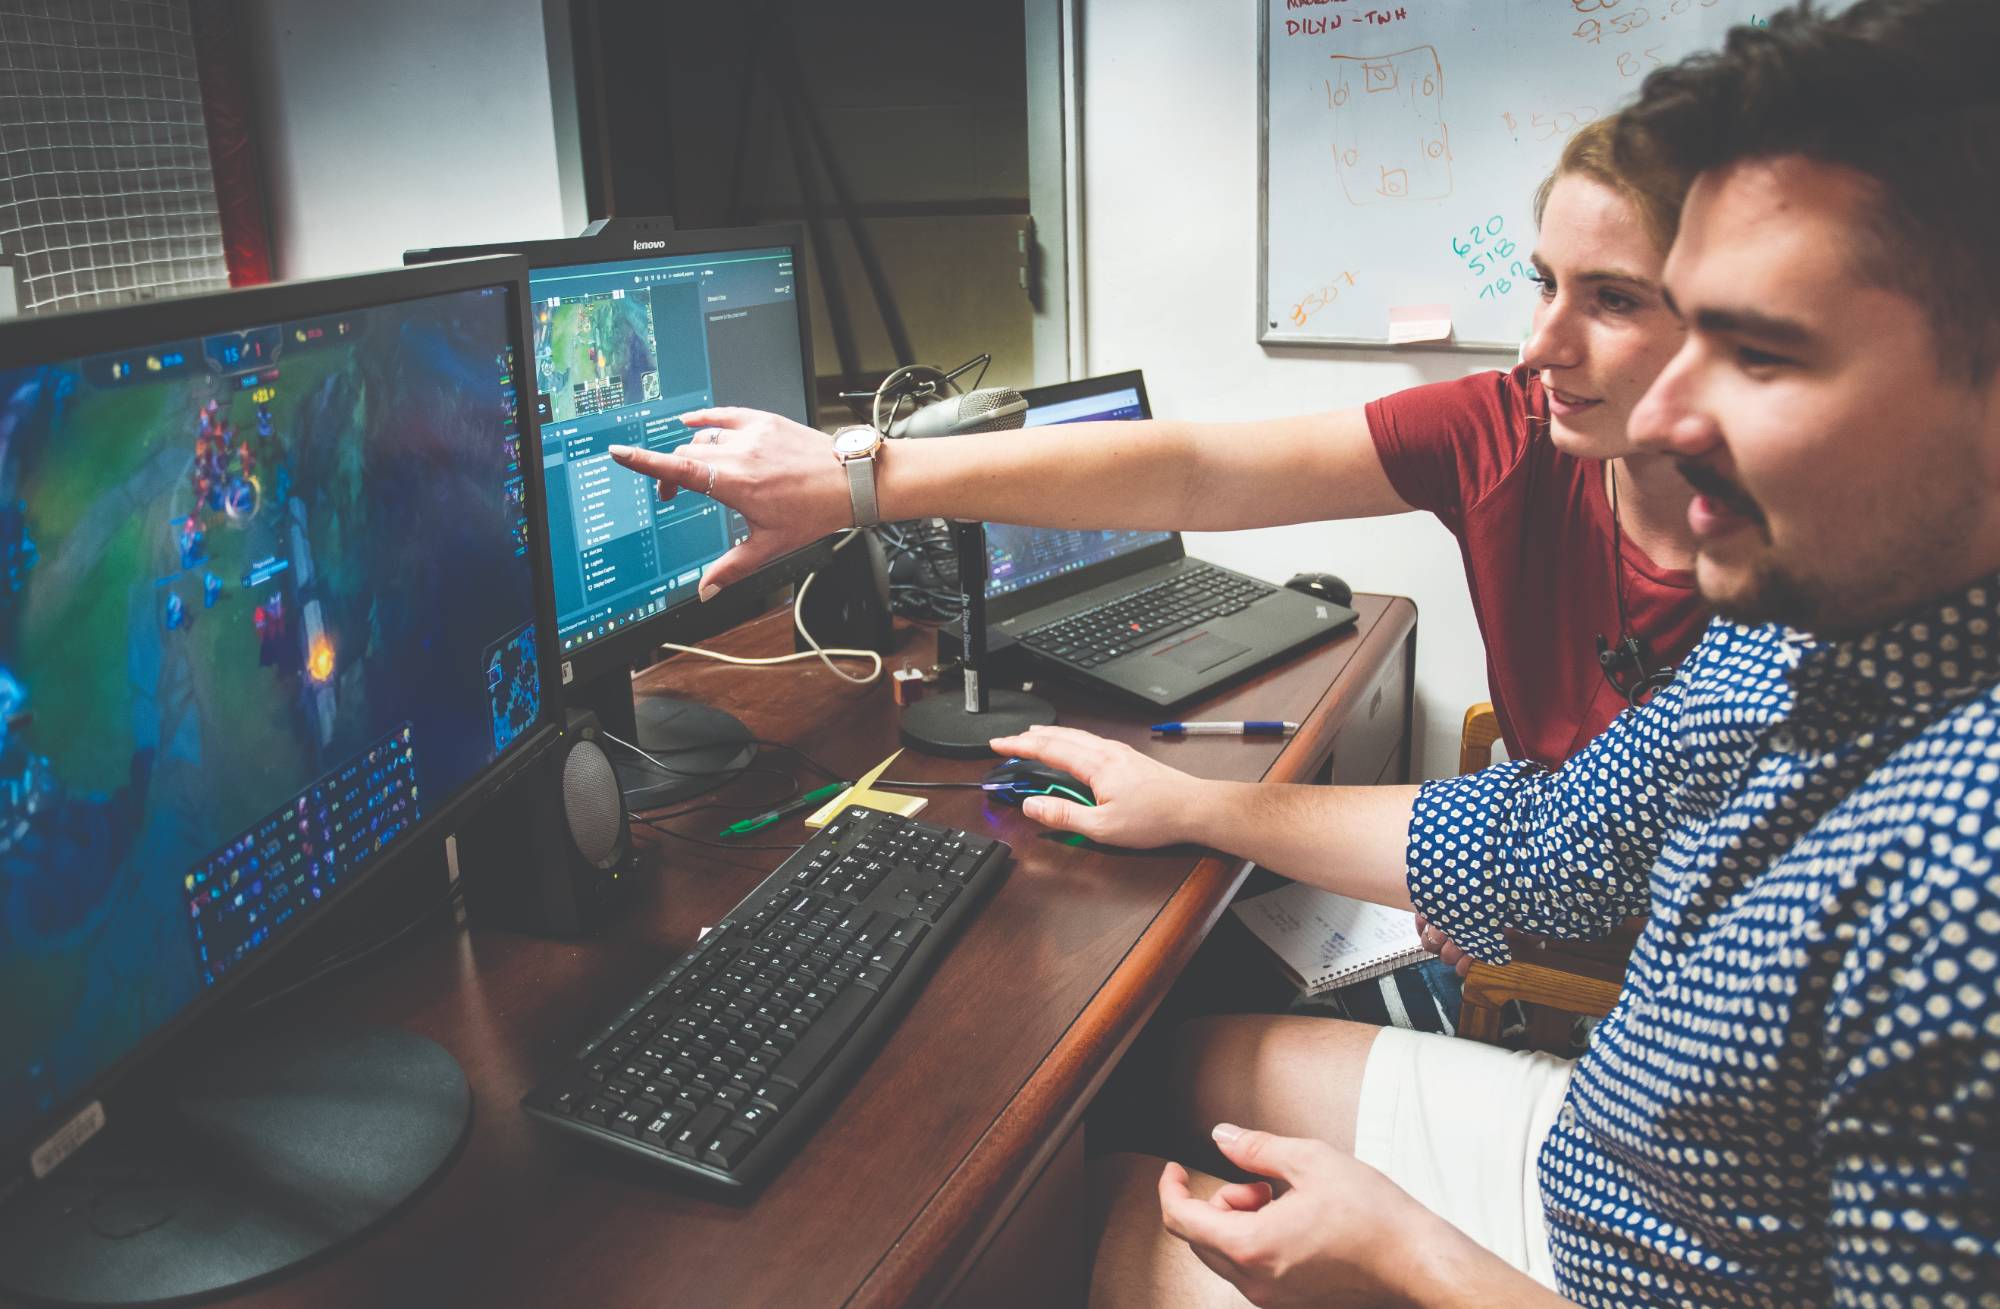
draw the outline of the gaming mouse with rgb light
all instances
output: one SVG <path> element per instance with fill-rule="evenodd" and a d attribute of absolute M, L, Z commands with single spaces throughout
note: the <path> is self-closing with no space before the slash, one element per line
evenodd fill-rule
<path fill-rule="evenodd" d="M 981 784 L 988 795 L 1001 802 L 1018 806 L 1026 799 L 1038 795 L 1050 795 L 1094 806 L 1095 798 L 1089 787 L 1073 775 L 1045 763 L 1016 757 L 1007 759 L 990 770 Z"/>

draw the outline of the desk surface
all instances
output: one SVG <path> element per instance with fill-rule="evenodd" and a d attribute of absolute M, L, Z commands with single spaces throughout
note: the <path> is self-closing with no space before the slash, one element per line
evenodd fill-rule
<path fill-rule="evenodd" d="M 637 830 L 650 868 L 633 910 L 603 937 L 581 942 L 538 939 L 485 928 L 438 933 L 365 974 L 324 989 L 309 1008 L 402 1026 L 439 1040 L 463 1064 L 476 1096 L 473 1122 L 461 1155 L 406 1211 L 356 1245 L 233 1302 L 342 1305 L 423 1299 L 454 1304 L 934 1304 L 969 1264 L 1062 1139 L 1217 916 L 1245 870 L 1240 863 L 1184 847 L 1144 853 L 1073 848 L 974 791 L 934 790 L 925 818 L 995 835 L 1014 845 L 1015 862 L 886 1044 L 800 1154 L 748 1205 L 700 1197 L 621 1161 L 536 1129 L 516 1103 L 576 1042 L 586 1023 L 632 994 L 782 859 L 782 852 L 726 853 Z M 1125 740 L 1201 775 L 1305 781 L 1323 764 L 1376 672 L 1403 656 L 1416 616 L 1409 601 L 1361 595 L 1356 631 L 1259 674 L 1200 707 L 1200 717 L 1294 718 L 1305 726 L 1291 741 L 1210 737 L 1150 743 L 1144 713 L 1093 706 L 1069 686 L 1042 683 L 1064 723 Z M 641 687 L 672 687 L 734 712 L 764 738 L 791 742 L 852 777 L 897 745 L 887 686 L 849 687 L 815 665 L 752 673 L 683 656 L 642 675 Z M 789 646 L 786 613 L 753 622 L 716 645 L 742 654 Z M 974 781 L 987 765 L 910 754 L 889 775 Z M 676 824 L 705 836 L 718 825 L 714 814 Z M 798 839 L 793 823 L 760 834 L 767 841 Z M 931 633 L 909 631 L 904 648 L 916 653 Z"/>

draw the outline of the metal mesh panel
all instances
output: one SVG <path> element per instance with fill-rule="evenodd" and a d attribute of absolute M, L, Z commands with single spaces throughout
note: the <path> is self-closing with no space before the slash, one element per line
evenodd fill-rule
<path fill-rule="evenodd" d="M 21 309 L 30 312 L 130 301 L 225 287 L 228 281 L 186 0 L 0 0 L 0 250 L 14 258 Z"/>

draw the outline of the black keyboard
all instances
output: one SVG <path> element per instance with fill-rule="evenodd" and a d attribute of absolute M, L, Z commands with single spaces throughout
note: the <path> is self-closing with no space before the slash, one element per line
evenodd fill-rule
<path fill-rule="evenodd" d="M 1238 611 L 1276 591 L 1274 586 L 1203 564 L 1193 564 L 1169 579 L 1027 631 L 1018 639 L 1032 649 L 1078 667 L 1091 668 L 1200 623 Z"/>
<path fill-rule="evenodd" d="M 1004 842 L 852 806 L 823 828 L 748 895 L 705 937 L 592 1034 L 567 1067 L 523 1098 L 534 1117 L 712 1185 L 743 1190 L 760 1184 L 798 1148 L 913 997 L 983 896 L 999 879 L 1012 851 Z"/>

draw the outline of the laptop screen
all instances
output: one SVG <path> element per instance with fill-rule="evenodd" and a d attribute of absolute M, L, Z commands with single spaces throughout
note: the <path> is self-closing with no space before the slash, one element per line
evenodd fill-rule
<path fill-rule="evenodd" d="M 987 528 L 989 571 L 987 594 L 991 597 L 1012 593 L 1061 575 L 1105 562 L 1171 538 L 1171 532 L 1122 530 L 1110 531 L 1056 530 L 992 523 Z M 1030 405 L 1023 425 L 1028 428 L 1071 423 L 1151 418 L 1141 378 L 1137 372 L 1023 391 Z"/>

